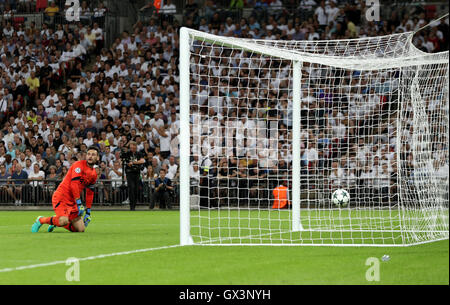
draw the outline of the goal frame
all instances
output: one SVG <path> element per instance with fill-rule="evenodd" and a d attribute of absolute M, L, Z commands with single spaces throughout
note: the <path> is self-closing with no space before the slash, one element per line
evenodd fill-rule
<path fill-rule="evenodd" d="M 191 235 L 190 228 L 191 213 L 190 204 L 190 123 L 190 47 L 191 33 L 197 31 L 182 27 L 180 30 L 180 58 L 179 62 L 180 80 L 180 245 L 234 246 L 235 245 L 241 246 L 245 245 L 254 246 L 341 246 L 374 247 L 403 247 L 429 243 L 441 240 L 448 240 L 448 237 L 435 239 L 410 243 L 405 241 L 403 226 L 398 232 L 401 236 L 401 243 L 385 244 L 343 243 L 329 244 L 301 243 L 295 244 L 281 243 L 265 243 L 237 244 L 231 243 L 227 244 L 217 243 L 195 243 Z M 292 193 L 291 232 L 298 232 L 304 230 L 301 223 L 301 211 L 300 207 L 301 197 L 301 190 L 300 186 L 301 170 L 300 136 L 301 128 L 301 95 L 302 62 L 294 58 L 280 50 L 280 54 L 284 55 L 286 59 L 292 60 L 293 64 L 293 112 L 292 133 L 293 137 L 292 142 Z M 399 204 L 399 221 L 402 222 L 401 211 L 401 206 Z M 259 47 L 251 51 L 258 53 Z M 211 35 L 204 32 L 205 36 Z"/>

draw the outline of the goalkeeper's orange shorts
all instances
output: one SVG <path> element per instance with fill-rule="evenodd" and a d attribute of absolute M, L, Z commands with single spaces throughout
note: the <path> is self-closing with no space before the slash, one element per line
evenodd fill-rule
<path fill-rule="evenodd" d="M 52 197 L 52 203 L 56 216 L 60 217 L 63 216 L 68 217 L 69 221 L 71 221 L 76 218 L 78 217 L 78 210 L 77 205 L 73 202 L 69 200 L 67 200 L 67 196 L 65 196 L 57 191 L 55 191 Z"/>

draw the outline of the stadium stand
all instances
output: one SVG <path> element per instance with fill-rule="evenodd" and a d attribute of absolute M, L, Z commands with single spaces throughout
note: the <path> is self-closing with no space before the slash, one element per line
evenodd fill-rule
<path fill-rule="evenodd" d="M 441 4 L 405 6 L 400 5 L 393 9 L 388 20 L 381 22 L 368 22 L 364 17 L 365 1 L 343 0 L 330 1 L 294 0 L 203 1 L 189 0 L 181 5 L 168 2 L 157 12 L 153 9 L 149 18 L 141 18 L 129 31 L 125 31 L 109 45 L 104 44 L 104 18 L 108 11 L 102 3 L 92 5 L 82 0 L 80 22 L 65 22 L 63 1 L 16 1 L 0 0 L 1 24 L 0 57 L 0 201 L 4 204 L 48 204 L 51 200 L 51 194 L 73 162 L 84 158 L 88 146 L 96 144 L 101 150 L 100 179 L 93 202 L 103 204 L 125 204 L 127 196 L 123 184 L 121 150 L 131 140 L 137 142 L 139 150 L 145 153 L 147 162 L 142 172 L 144 182 L 141 203 L 149 203 L 154 180 L 160 168 L 165 168 L 175 181 L 178 175 L 179 139 L 179 78 L 178 74 L 179 42 L 178 30 L 183 25 L 218 35 L 248 38 L 287 40 L 313 40 L 342 39 L 384 35 L 418 29 L 436 17 Z M 389 187 L 389 178 L 396 172 L 389 143 L 355 143 L 355 172 L 337 159 L 330 165 L 323 164 L 324 154 L 330 153 L 325 144 L 319 148 L 303 147 L 304 172 L 310 170 L 312 162 L 318 167 L 331 167 L 330 185 L 338 185 L 344 175 L 353 175 L 351 182 L 365 175 L 368 180 L 374 174 L 374 169 L 388 181 L 379 187 Z M 414 44 L 426 53 L 448 50 L 448 17 L 416 35 Z M 340 138 L 355 122 L 335 119 L 340 113 L 331 113 L 329 123 L 337 133 L 330 138 L 323 134 L 305 136 L 315 137 L 317 142 L 325 143 Z M 232 167 L 237 165 L 232 160 L 224 162 L 206 155 L 205 159 L 192 160 L 192 181 L 197 184 L 205 169 L 215 162 Z M 14 16 L 23 13 L 36 13 L 45 18 L 42 24 Z M 304 92 L 304 102 L 313 103 L 319 98 L 315 92 Z M 281 168 L 290 158 L 286 154 L 277 166 Z M 281 120 L 285 120 L 289 112 L 280 110 Z M 287 101 L 280 100 L 278 107 L 287 107 Z M 391 122 L 387 122 L 386 134 L 392 129 Z M 152 7 L 151 3 L 141 11 Z M 201 118 L 207 120 L 207 113 Z M 408 159 L 407 149 L 404 158 Z"/>

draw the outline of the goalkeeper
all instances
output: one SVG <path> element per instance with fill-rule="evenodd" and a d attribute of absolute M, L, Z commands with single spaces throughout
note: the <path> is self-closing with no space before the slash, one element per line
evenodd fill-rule
<path fill-rule="evenodd" d="M 31 229 L 32 232 L 38 232 L 40 228 L 43 224 L 49 224 L 48 232 L 52 232 L 55 227 L 63 227 L 72 232 L 83 232 L 91 219 L 91 207 L 94 195 L 93 186 L 97 180 L 97 173 L 94 166 L 98 162 L 99 156 L 99 151 L 97 147 L 93 146 L 88 149 L 86 159 L 73 163 L 66 175 L 52 196 L 52 203 L 56 216 L 48 217 L 39 216 L 36 220 Z M 80 197 L 82 192 L 86 187 L 86 210 Z M 84 211 L 86 213 L 83 218 Z"/>

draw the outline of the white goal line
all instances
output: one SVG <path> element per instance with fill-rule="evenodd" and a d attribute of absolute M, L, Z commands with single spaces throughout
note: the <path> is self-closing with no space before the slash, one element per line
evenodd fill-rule
<path fill-rule="evenodd" d="M 92 256 L 77 259 L 80 261 L 85 261 L 116 256 L 132 254 L 139 253 L 161 250 L 179 247 L 182 246 L 178 244 L 176 245 L 164 246 L 160 247 L 141 249 L 105 254 L 103 254 Z M 51 266 L 61 264 L 65 264 L 67 260 L 58 260 L 58 261 L 29 265 L 22 266 L 9 268 L 0 269 L 0 273 L 22 270 Z"/>

